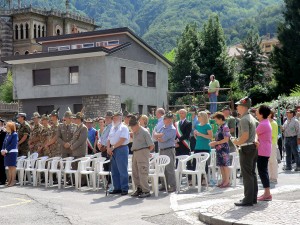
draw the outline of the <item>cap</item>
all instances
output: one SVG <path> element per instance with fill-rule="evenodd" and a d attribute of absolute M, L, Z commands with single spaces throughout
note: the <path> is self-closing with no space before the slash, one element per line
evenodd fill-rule
<path fill-rule="evenodd" d="M 129 121 L 129 126 L 134 126 L 138 124 L 138 120 L 136 116 L 131 116 L 130 120 Z"/>
<path fill-rule="evenodd" d="M 17 118 L 22 117 L 26 118 L 26 113 L 19 113 L 17 116 Z"/>
<path fill-rule="evenodd" d="M 243 98 L 234 104 L 239 105 L 249 108 L 251 107 L 252 100 L 251 102 L 251 99 L 249 97 L 244 97 L 246 98 Z"/>
<path fill-rule="evenodd" d="M 193 105 L 193 107 L 192 105 L 189 111 L 192 112 L 197 112 L 198 108 L 198 107 Z"/>
<path fill-rule="evenodd" d="M 122 116 L 123 115 L 122 112 L 114 112 L 113 114 L 113 118 L 115 116 Z"/>
<path fill-rule="evenodd" d="M 109 110 L 106 112 L 105 118 L 106 117 L 113 117 L 113 112 Z"/>
<path fill-rule="evenodd" d="M 71 118 L 73 114 L 72 113 L 71 111 L 67 111 L 64 113 L 64 117 L 67 118 Z"/>
<path fill-rule="evenodd" d="M 44 113 L 41 117 L 41 120 L 49 120 L 49 116 L 45 114 Z"/>
<path fill-rule="evenodd" d="M 37 118 L 41 118 L 40 114 L 38 112 L 34 112 L 33 115 L 33 117 L 31 119 Z"/>
<path fill-rule="evenodd" d="M 93 123 L 93 120 L 90 118 L 89 118 L 84 121 L 87 123 Z"/>
<path fill-rule="evenodd" d="M 50 115 L 50 116 L 54 116 L 58 117 L 59 115 L 59 109 L 55 109 L 57 110 L 53 110 Z"/>
<path fill-rule="evenodd" d="M 223 111 L 227 110 L 231 111 L 230 107 L 228 106 L 224 106 L 222 110 Z"/>
<path fill-rule="evenodd" d="M 75 119 L 83 119 L 84 118 L 84 114 L 81 112 L 77 112 L 74 116 Z"/>
<path fill-rule="evenodd" d="M 165 114 L 164 117 L 164 118 L 168 118 L 173 119 L 174 115 L 172 112 L 169 112 Z"/>

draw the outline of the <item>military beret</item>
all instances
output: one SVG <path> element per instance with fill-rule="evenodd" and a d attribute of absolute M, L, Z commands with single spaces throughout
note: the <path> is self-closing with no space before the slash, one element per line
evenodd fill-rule
<path fill-rule="evenodd" d="M 33 117 L 31 119 L 37 118 L 41 118 L 40 114 L 38 112 L 34 112 L 33 115 Z"/>
<path fill-rule="evenodd" d="M 113 117 L 113 112 L 109 110 L 106 112 L 105 118 L 106 117 Z"/>
<path fill-rule="evenodd" d="M 122 116 L 123 115 L 122 112 L 114 112 L 113 114 L 113 118 L 115 116 Z"/>
<path fill-rule="evenodd" d="M 74 117 L 76 119 L 83 119 L 84 118 L 84 114 L 81 112 L 79 112 L 75 114 Z"/>
<path fill-rule="evenodd" d="M 222 110 L 223 111 L 227 110 L 231 111 L 230 107 L 228 106 L 224 106 Z"/>
<path fill-rule="evenodd" d="M 64 115 L 65 118 L 71 118 L 73 114 L 72 113 L 71 111 L 66 111 Z"/>
<path fill-rule="evenodd" d="M 93 123 L 93 120 L 90 118 L 87 119 L 83 122 L 89 123 Z"/>
<path fill-rule="evenodd" d="M 48 115 L 45 114 L 41 116 L 41 120 L 49 120 L 50 119 Z"/>
<path fill-rule="evenodd" d="M 164 117 L 165 118 L 170 118 L 171 119 L 172 118 L 173 120 L 174 114 L 171 112 L 169 112 L 165 114 Z"/>
<path fill-rule="evenodd" d="M 58 117 L 59 115 L 59 109 L 55 109 L 57 110 L 53 110 L 50 115 L 50 116 L 54 116 Z"/>

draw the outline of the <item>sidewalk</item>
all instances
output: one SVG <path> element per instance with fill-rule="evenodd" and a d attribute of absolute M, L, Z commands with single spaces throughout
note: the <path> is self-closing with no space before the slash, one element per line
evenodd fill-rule
<path fill-rule="evenodd" d="M 232 224 L 237 225 L 241 224 L 266 225 L 276 225 L 278 224 L 283 225 L 300 224 L 300 216 L 299 212 L 300 206 L 300 181 L 298 185 L 285 185 L 272 189 L 271 192 L 273 197 L 273 201 L 267 202 L 260 202 L 252 207 L 238 207 L 233 204 L 243 198 L 243 194 L 235 194 L 221 198 L 223 197 L 221 195 L 219 199 L 213 199 L 201 202 L 199 220 L 205 223 L 215 225 L 227 225 Z M 260 195 L 264 192 L 260 189 L 259 194 Z"/>

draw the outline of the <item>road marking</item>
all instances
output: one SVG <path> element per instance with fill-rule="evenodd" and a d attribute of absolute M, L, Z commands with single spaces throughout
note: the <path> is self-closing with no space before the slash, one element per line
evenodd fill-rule
<path fill-rule="evenodd" d="M 0 207 L 1 208 L 6 208 L 10 207 L 17 206 L 30 203 L 31 201 L 32 200 L 28 200 L 19 198 L 13 198 L 16 200 L 20 201 L 20 202 L 12 204 L 1 206 Z"/>

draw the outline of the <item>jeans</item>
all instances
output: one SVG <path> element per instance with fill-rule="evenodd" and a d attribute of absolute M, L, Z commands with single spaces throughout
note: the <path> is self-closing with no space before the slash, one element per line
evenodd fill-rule
<path fill-rule="evenodd" d="M 292 164 L 291 166 L 292 158 L 292 153 L 294 156 L 297 167 L 299 167 L 300 169 L 300 162 L 298 150 L 297 140 L 297 136 L 294 137 L 287 137 L 285 138 L 285 142 L 286 158 L 286 166 L 288 169 L 292 169 Z"/>
<path fill-rule="evenodd" d="M 210 111 L 212 114 L 216 112 L 217 110 L 217 103 L 211 103 L 210 106 Z M 209 101 L 212 102 L 217 102 L 217 97 L 216 93 L 210 93 Z"/>
<path fill-rule="evenodd" d="M 258 156 L 257 161 L 257 165 L 259 176 L 263 185 L 264 188 L 268 188 L 270 187 L 269 176 L 268 169 L 268 165 L 269 157 L 262 156 Z"/>
<path fill-rule="evenodd" d="M 113 184 L 114 190 L 117 190 L 128 191 L 129 187 L 128 182 L 128 157 L 129 151 L 128 146 L 122 146 L 118 148 L 117 148 L 113 151 L 113 155 L 111 159 L 111 169 Z"/>

